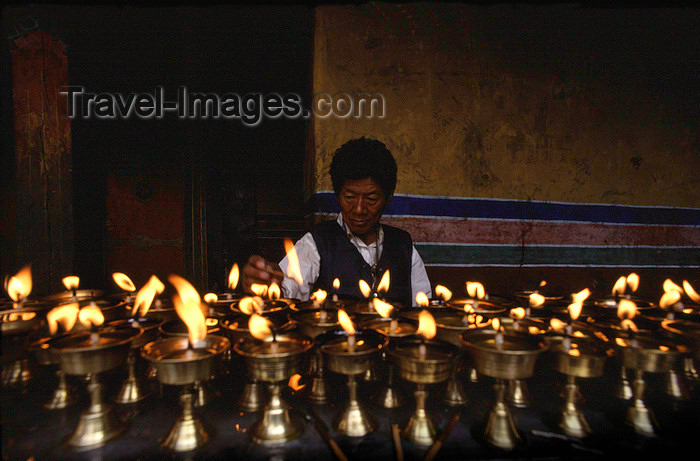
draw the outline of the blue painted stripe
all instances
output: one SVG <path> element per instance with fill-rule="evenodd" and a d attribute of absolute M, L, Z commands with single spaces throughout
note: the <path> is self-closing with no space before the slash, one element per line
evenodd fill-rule
<path fill-rule="evenodd" d="M 416 242 L 415 246 L 426 265 L 482 266 L 559 266 L 670 267 L 700 268 L 700 247 L 639 247 L 547 246 L 492 245 L 469 245 L 422 243 Z"/>
<path fill-rule="evenodd" d="M 616 224 L 670 225 L 687 226 L 700 226 L 700 209 L 694 208 L 618 205 L 610 204 L 588 204 L 479 198 L 439 197 L 396 194 L 385 212 L 385 216 L 403 216 L 449 218 L 495 219 L 543 221 L 559 221 Z M 318 191 L 312 198 L 311 209 L 317 213 L 339 213 L 339 208 L 334 193 L 330 191 Z"/>

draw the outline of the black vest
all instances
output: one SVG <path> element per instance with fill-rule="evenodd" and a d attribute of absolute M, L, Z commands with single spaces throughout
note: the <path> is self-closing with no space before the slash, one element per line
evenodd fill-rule
<path fill-rule="evenodd" d="M 330 294 L 335 292 L 331 284 L 336 277 L 340 280 L 341 286 L 337 293 L 340 297 L 364 298 L 359 288 L 359 280 L 363 279 L 372 287 L 371 267 L 347 237 L 343 228 L 333 219 L 316 224 L 311 231 L 320 255 L 320 274 L 314 285 L 314 290 L 323 289 Z M 410 234 L 395 227 L 382 225 L 384 233 L 383 249 L 377 268 L 377 275 L 380 279 L 386 270 L 390 270 L 390 287 L 385 297 L 388 302 L 397 302 L 409 307 L 412 306 L 411 267 L 413 246 Z"/>

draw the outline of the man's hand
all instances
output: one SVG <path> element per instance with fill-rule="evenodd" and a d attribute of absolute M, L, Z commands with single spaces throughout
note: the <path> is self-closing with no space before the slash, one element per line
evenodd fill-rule
<path fill-rule="evenodd" d="M 282 282 L 284 275 L 279 265 L 266 260 L 258 255 L 252 255 L 241 271 L 241 286 L 244 292 L 252 294 L 251 287 L 253 283 L 268 285 L 275 281 L 278 285 Z"/>

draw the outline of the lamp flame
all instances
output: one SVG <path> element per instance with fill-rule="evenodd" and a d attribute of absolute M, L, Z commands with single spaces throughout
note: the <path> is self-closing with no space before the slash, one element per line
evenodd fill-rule
<path fill-rule="evenodd" d="M 624 318 L 626 319 L 621 320 L 621 326 L 623 330 L 631 330 L 638 333 L 638 329 L 635 323 L 630 319 Z"/>
<path fill-rule="evenodd" d="M 206 320 L 201 308 L 201 299 L 195 288 L 186 279 L 174 274 L 168 277 L 169 282 L 176 287 L 177 294 L 173 296 L 173 304 L 178 315 L 188 328 L 189 340 L 190 344 L 193 348 L 202 347 L 206 344 L 205 340 L 207 332 Z"/>
<path fill-rule="evenodd" d="M 618 318 L 623 319 L 632 319 L 636 315 L 637 311 L 637 306 L 633 301 L 625 299 L 621 299 L 618 305 L 617 312 Z"/>
<path fill-rule="evenodd" d="M 240 274 L 239 267 L 237 263 L 234 263 L 229 273 L 228 280 L 228 287 L 232 290 L 234 290 L 237 286 L 239 279 Z"/>
<path fill-rule="evenodd" d="M 268 288 L 268 290 L 267 294 L 269 298 L 269 299 L 274 300 L 279 299 L 281 295 L 281 291 L 280 287 L 276 282 L 272 282 Z"/>
<path fill-rule="evenodd" d="M 428 307 L 429 305 L 429 300 L 425 292 L 418 292 L 416 295 L 416 305 L 423 307 Z"/>
<path fill-rule="evenodd" d="M 79 308 L 79 304 L 77 302 L 66 304 L 51 309 L 46 315 L 47 322 L 49 327 L 49 331 L 51 335 L 55 335 L 58 330 L 58 325 L 61 324 L 66 332 L 71 330 L 75 324 L 78 318 Z"/>
<path fill-rule="evenodd" d="M 289 238 L 285 238 L 284 243 L 288 264 L 287 271 L 286 275 L 296 281 L 299 286 L 303 285 L 303 279 L 301 273 L 298 257 L 293 243 Z"/>
<path fill-rule="evenodd" d="M 316 291 L 309 297 L 312 299 L 316 301 L 319 305 L 324 303 L 327 297 L 327 292 L 324 290 L 320 289 Z"/>
<path fill-rule="evenodd" d="M 36 317 L 36 312 L 10 312 L 12 313 L 2 315 L 2 321 L 12 322 L 19 321 L 28 321 Z"/>
<path fill-rule="evenodd" d="M 264 340 L 272 334 L 270 326 L 271 324 L 270 320 L 258 314 L 254 313 L 249 318 L 248 325 L 250 332 L 253 337 L 257 339 Z"/>
<path fill-rule="evenodd" d="M 555 317 L 553 317 L 550 321 L 550 325 L 552 329 L 556 331 L 560 331 L 564 329 L 567 325 L 566 322 L 563 321 Z"/>
<path fill-rule="evenodd" d="M 63 283 L 67 290 L 74 290 L 78 288 L 80 280 L 78 276 L 67 276 L 62 279 L 62 283 Z"/>
<path fill-rule="evenodd" d="M 361 292 L 365 298 L 369 298 L 371 295 L 371 289 L 367 282 L 363 279 L 359 279 L 359 287 Z"/>
<path fill-rule="evenodd" d="M 32 283 L 31 268 L 28 264 L 20 270 L 17 274 L 5 280 L 5 288 L 8 294 L 13 301 L 18 302 L 26 298 L 32 290 Z"/>
<path fill-rule="evenodd" d="M 627 277 L 626 279 L 626 283 L 632 292 L 636 291 L 639 285 L 640 278 L 639 277 L 636 273 L 630 273 Z"/>
<path fill-rule="evenodd" d="M 675 291 L 666 291 L 662 296 L 659 302 L 659 307 L 666 309 L 672 306 L 678 302 L 682 298 L 681 292 L 673 290 Z"/>
<path fill-rule="evenodd" d="M 520 307 L 516 307 L 518 308 L 514 308 L 509 311 L 509 316 L 514 319 L 522 319 L 524 318 L 526 313 L 524 308 Z"/>
<path fill-rule="evenodd" d="M 436 334 L 436 323 L 433 316 L 426 310 L 422 310 L 419 314 L 419 324 L 415 334 L 421 335 L 428 340 L 432 339 Z"/>
<path fill-rule="evenodd" d="M 546 299 L 544 296 L 538 293 L 533 293 L 529 295 L 528 303 L 530 307 L 538 307 L 544 304 Z"/>
<path fill-rule="evenodd" d="M 353 323 L 346 312 L 342 309 L 338 309 L 338 319 L 339 323 L 344 330 L 350 335 L 354 335 L 356 332 Z"/>
<path fill-rule="evenodd" d="M 384 292 L 384 293 L 388 292 L 390 285 L 390 274 L 389 270 L 388 270 L 384 272 L 384 273 L 377 288 L 377 292 Z"/>
<path fill-rule="evenodd" d="M 87 327 L 94 326 L 98 326 L 104 324 L 104 316 L 100 308 L 93 302 L 89 303 L 91 304 L 85 306 L 79 310 L 78 315 L 78 321 L 83 325 Z"/>
<path fill-rule="evenodd" d="M 683 286 L 686 293 L 694 302 L 699 303 L 700 303 L 700 295 L 695 291 L 690 283 L 686 280 L 683 281 Z"/>
<path fill-rule="evenodd" d="M 338 290 L 340 287 L 340 280 L 337 278 L 336 277 L 333 281 L 332 285 L 335 290 Z"/>
<path fill-rule="evenodd" d="M 301 375 L 297 373 L 291 376 L 288 382 L 289 387 L 295 391 L 299 391 L 305 387 L 305 385 L 300 385 L 299 382 L 301 378 Z"/>
<path fill-rule="evenodd" d="M 238 307 L 240 311 L 247 315 L 252 315 L 256 313 L 262 313 L 264 304 L 264 302 L 262 298 L 258 296 L 252 297 L 248 296 L 240 299 L 238 303 Z"/>
<path fill-rule="evenodd" d="M 132 316 L 135 316 L 138 310 L 141 318 L 145 317 L 156 295 L 162 293 L 166 287 L 159 278 L 154 275 L 152 275 L 144 286 L 137 292 L 132 312 Z"/>
<path fill-rule="evenodd" d="M 485 290 L 483 286 L 480 282 L 466 282 L 466 287 L 468 295 L 472 298 L 481 299 L 485 298 Z"/>
<path fill-rule="evenodd" d="M 250 288 L 252 292 L 256 295 L 260 297 L 265 297 L 267 293 L 268 289 L 268 286 L 264 284 L 252 283 Z"/>
<path fill-rule="evenodd" d="M 673 292 L 671 291 L 683 292 L 683 289 L 678 285 L 670 279 L 666 279 L 663 284 L 663 288 L 664 292 Z"/>
<path fill-rule="evenodd" d="M 577 320 L 582 310 L 583 304 L 582 302 L 576 302 L 572 303 L 567 307 L 571 320 Z"/>
<path fill-rule="evenodd" d="M 136 288 L 133 282 L 126 274 L 119 272 L 114 272 L 112 275 L 114 282 L 122 289 L 128 292 L 136 291 Z"/>
<path fill-rule="evenodd" d="M 446 302 L 450 300 L 452 296 L 452 292 L 449 289 L 442 285 L 437 285 L 435 288 L 435 294 L 440 297 Z"/>
<path fill-rule="evenodd" d="M 208 304 L 215 304 L 218 300 L 218 295 L 210 292 L 211 293 L 206 293 L 203 297 L 204 302 Z"/>
<path fill-rule="evenodd" d="M 500 325 L 501 327 L 500 321 L 498 318 L 494 318 L 493 320 L 492 318 L 492 327 L 497 333 L 500 329 Z"/>
<path fill-rule="evenodd" d="M 572 298 L 574 303 L 582 303 L 589 297 L 591 293 L 590 289 L 586 288 L 585 289 L 577 293 L 572 294 Z"/>
<path fill-rule="evenodd" d="M 616 281 L 616 282 L 613 287 L 612 292 L 613 295 L 623 295 L 625 291 L 627 282 L 626 277 L 622 276 Z"/>
<path fill-rule="evenodd" d="M 540 287 L 543 287 L 547 285 L 547 281 L 546 280 L 542 280 L 539 284 Z"/>
<path fill-rule="evenodd" d="M 374 309 L 378 312 L 380 316 L 384 318 L 388 318 L 394 306 L 377 298 L 373 298 L 373 305 Z"/>

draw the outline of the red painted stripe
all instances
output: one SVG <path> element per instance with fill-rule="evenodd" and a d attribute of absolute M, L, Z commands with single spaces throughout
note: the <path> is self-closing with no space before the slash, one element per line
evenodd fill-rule
<path fill-rule="evenodd" d="M 401 228 L 409 232 L 415 242 L 489 244 L 562 245 L 597 246 L 620 245 L 627 246 L 700 246 L 700 228 L 677 226 L 612 225 L 557 222 L 557 223 L 517 221 L 507 221 L 417 218 L 387 218 L 382 218 L 383 223 Z"/>

